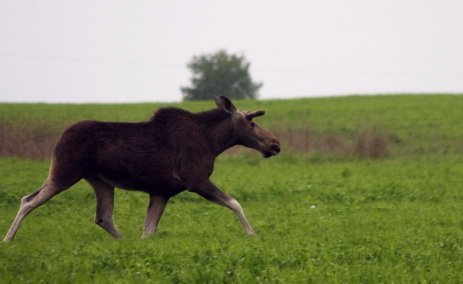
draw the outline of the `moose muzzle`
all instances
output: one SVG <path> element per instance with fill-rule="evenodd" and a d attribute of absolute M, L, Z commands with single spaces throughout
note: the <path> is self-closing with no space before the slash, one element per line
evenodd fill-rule
<path fill-rule="evenodd" d="M 275 139 L 272 139 L 272 140 L 268 147 L 264 148 L 262 151 L 262 155 L 266 158 L 277 155 L 281 150 L 281 147 L 279 141 Z"/>

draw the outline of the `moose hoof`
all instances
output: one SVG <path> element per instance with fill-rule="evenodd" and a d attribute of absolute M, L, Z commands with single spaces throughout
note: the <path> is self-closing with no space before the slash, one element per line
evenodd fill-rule
<path fill-rule="evenodd" d="M 249 230 L 251 231 L 247 231 L 246 234 L 250 237 L 252 237 L 257 236 L 256 232 L 253 230 Z"/>

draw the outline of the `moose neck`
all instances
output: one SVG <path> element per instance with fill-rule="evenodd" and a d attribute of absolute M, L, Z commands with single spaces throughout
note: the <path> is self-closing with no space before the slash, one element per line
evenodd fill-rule
<path fill-rule="evenodd" d="M 204 132 L 206 133 L 206 139 L 212 153 L 216 156 L 220 154 L 227 149 L 237 144 L 238 141 L 236 133 L 234 129 L 232 121 L 229 114 L 224 111 L 220 109 L 214 109 L 212 110 L 196 114 L 199 122 L 204 128 Z"/>

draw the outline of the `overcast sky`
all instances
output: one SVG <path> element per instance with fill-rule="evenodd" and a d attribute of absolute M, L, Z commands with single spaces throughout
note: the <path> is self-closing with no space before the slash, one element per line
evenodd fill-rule
<path fill-rule="evenodd" d="M 186 66 L 192 56 L 224 49 L 230 52 L 243 54 L 251 63 L 251 74 L 254 80 L 263 83 L 260 93 L 261 98 L 275 98 L 353 94 L 441 92 L 463 92 L 463 0 L 387 0 L 268 1 L 237 0 L 231 1 L 207 0 L 183 1 L 167 0 L 132 1 L 96 0 L 65 1 L 58 0 L 0 0 L 0 102 L 110 102 L 181 101 L 180 87 L 189 84 L 190 72 Z"/>

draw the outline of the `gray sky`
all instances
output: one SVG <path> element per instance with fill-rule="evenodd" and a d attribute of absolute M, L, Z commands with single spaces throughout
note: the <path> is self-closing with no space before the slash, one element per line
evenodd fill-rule
<path fill-rule="evenodd" d="M 65 1 L 59 0 L 0 0 L 0 101 L 35 102 L 102 102 L 181 101 L 180 86 L 189 85 L 190 72 L 186 67 L 192 56 L 222 49 L 235 53 L 242 53 L 251 63 L 251 73 L 254 80 L 265 83 L 260 92 L 260 98 L 275 98 L 397 92 L 463 92 L 463 0 L 387 0 L 268 1 L 237 0 L 231 1 L 197 0 L 193 1 L 165 0 L 134 1 L 94 0 Z"/>

